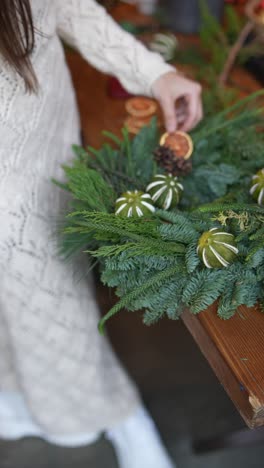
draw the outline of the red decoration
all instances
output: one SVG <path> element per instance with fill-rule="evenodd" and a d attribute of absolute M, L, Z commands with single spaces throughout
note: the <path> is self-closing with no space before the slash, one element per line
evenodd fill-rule
<path fill-rule="evenodd" d="M 125 90 L 117 78 L 113 77 L 110 77 L 107 83 L 107 93 L 110 97 L 118 99 L 126 99 L 132 96 L 132 95 Z"/>
<path fill-rule="evenodd" d="M 256 10 L 256 14 L 257 13 L 264 9 L 264 0 L 261 0 L 256 8 L 255 12 Z"/>
<path fill-rule="evenodd" d="M 247 0 L 225 0 L 225 3 L 227 3 L 235 5 L 243 5 L 247 3 L 249 1 Z M 256 8 L 256 12 L 260 11 L 260 10 L 264 9 L 264 0 L 260 0 L 260 1 L 257 7 Z"/>

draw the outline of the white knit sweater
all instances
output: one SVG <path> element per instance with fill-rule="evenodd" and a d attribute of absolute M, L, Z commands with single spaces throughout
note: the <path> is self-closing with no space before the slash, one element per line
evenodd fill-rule
<path fill-rule="evenodd" d="M 85 268 L 85 262 L 68 265 L 58 258 L 54 244 L 55 223 L 66 204 L 66 195 L 51 183 L 51 177 L 62 178 L 61 165 L 71 159 L 71 144 L 79 141 L 79 122 L 74 93 L 59 37 L 76 47 L 89 62 L 101 70 L 118 76 L 126 88 L 133 93 L 151 95 L 151 85 L 159 76 L 172 69 L 159 56 L 148 51 L 132 37 L 117 26 L 104 10 L 92 0 L 31 0 L 36 32 L 36 45 L 32 59 L 39 83 L 39 93 L 30 95 L 25 93 L 23 80 L 11 70 L 0 56 L 0 211 L 1 215 L 0 248 L 0 390 L 22 395 L 33 419 L 45 433 L 66 436 L 104 429 L 124 418 L 138 403 L 137 392 L 114 356 L 106 339 L 99 336 L 96 328 L 98 319 L 97 307 L 93 295 L 92 286 L 88 287 L 88 279 L 81 274 L 81 268 Z M 0 437 L 10 422 L 7 410 L 4 417 L 0 415 Z"/>

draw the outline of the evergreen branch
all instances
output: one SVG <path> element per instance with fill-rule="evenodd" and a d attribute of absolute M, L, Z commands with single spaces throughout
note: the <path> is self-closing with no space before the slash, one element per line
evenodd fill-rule
<path fill-rule="evenodd" d="M 258 241 L 256 241 L 250 250 L 246 258 L 246 261 L 249 261 L 256 253 L 261 252 L 263 251 L 264 247 L 264 238 L 263 238 Z"/>
<path fill-rule="evenodd" d="M 140 182 L 136 179 L 131 177 L 126 174 L 122 173 L 121 171 L 115 170 L 107 169 L 107 174 L 112 176 L 116 176 L 117 178 L 121 179 L 130 184 L 133 186 L 139 187 Z M 103 170 L 104 174 L 106 171 Z M 141 186 L 143 189 L 143 184 Z"/>
<path fill-rule="evenodd" d="M 246 97 L 237 101 L 231 106 L 226 109 L 225 109 L 217 114 L 217 118 L 222 119 L 226 117 L 228 115 L 232 115 L 247 104 L 257 100 L 260 97 L 264 97 L 264 90 L 260 89 Z"/>
<path fill-rule="evenodd" d="M 214 126 L 212 125 L 208 128 L 202 129 L 198 135 L 194 134 L 194 138 L 196 142 L 197 141 L 199 136 L 199 139 L 203 138 L 207 138 L 211 135 L 223 130 L 224 129 L 233 126 L 237 125 L 239 123 L 243 123 L 246 119 L 253 118 L 253 116 L 256 120 L 258 116 L 262 116 L 264 111 L 264 108 L 260 108 L 250 112 L 248 111 L 245 116 L 244 112 L 238 116 L 231 119 L 227 119 L 224 121 L 220 120 L 220 114 L 217 115 L 217 121 L 218 123 Z M 228 111 L 222 111 L 226 113 L 221 116 L 223 117 L 227 112 Z M 228 114 L 231 109 L 229 107 L 228 112 Z"/>
<path fill-rule="evenodd" d="M 212 115 L 208 121 L 205 119 L 202 123 L 192 134 L 195 144 L 201 140 L 207 138 L 211 135 L 223 130 L 227 128 L 235 128 L 239 124 L 246 123 L 252 119 L 251 125 L 256 125 L 259 118 L 263 116 L 264 113 L 263 108 L 247 109 L 246 105 L 255 102 L 259 98 L 264 96 L 264 90 L 262 89 L 257 91 L 242 99 L 238 99 L 234 104 L 225 108 L 212 117 Z M 246 108 L 242 113 L 241 108 Z"/>
<path fill-rule="evenodd" d="M 74 153 L 75 153 L 77 157 L 80 162 L 85 162 L 89 156 L 86 150 L 82 147 L 78 145 L 74 144 L 73 146 L 72 144 L 72 149 Z"/>
<path fill-rule="evenodd" d="M 120 180 L 121 180 L 133 187 L 143 190 L 145 188 L 142 183 L 141 185 L 139 180 L 131 177 L 127 173 L 122 172 L 121 167 L 119 170 L 114 167 L 113 168 L 102 166 L 99 161 L 99 159 L 91 159 L 88 166 L 94 169 L 101 173 L 104 178 L 108 183 L 110 185 L 114 188 L 116 187 L 117 191 L 120 193 Z M 114 178 L 119 179 L 116 184 L 114 180 Z M 114 162 L 112 157 L 111 160 L 113 162 L 113 166 L 115 166 Z M 119 161 L 121 158 L 121 154 L 118 159 Z"/>
<path fill-rule="evenodd" d="M 108 184 L 112 187 L 114 188 L 112 182 L 112 181 L 108 174 L 107 175 L 107 170 L 100 165 L 96 159 L 90 159 L 88 165 L 88 167 L 93 169 L 100 173 Z"/>
<path fill-rule="evenodd" d="M 137 256 L 161 256 L 164 258 L 167 256 L 176 255 L 182 255 L 183 251 L 182 244 L 174 242 L 155 242 L 154 246 L 152 240 L 148 241 L 144 241 L 138 242 L 127 242 L 123 244 L 116 244 L 112 245 L 102 246 L 95 250 L 87 250 L 86 253 L 88 253 L 94 257 L 99 258 L 106 258 L 119 256 L 122 253 L 126 252 L 126 258 L 133 258 Z"/>
<path fill-rule="evenodd" d="M 68 186 L 74 197 L 82 202 L 84 202 L 88 209 L 108 212 L 112 207 L 116 196 L 111 186 L 109 186 L 103 178 L 101 174 L 92 169 L 88 168 L 82 163 L 76 160 L 75 163 L 72 167 L 68 166 L 62 166 L 68 178 Z"/>
<path fill-rule="evenodd" d="M 51 180 L 54 185 L 55 183 L 55 185 L 63 190 L 70 192 L 71 192 L 71 191 L 68 184 L 67 183 L 63 183 L 59 181 L 55 180 L 57 179 L 52 178 Z"/>
<path fill-rule="evenodd" d="M 264 225 L 259 228 L 260 229 L 255 230 L 254 234 L 251 234 L 249 238 L 249 239 L 254 241 L 255 240 L 264 239 Z M 262 221 L 261 224 L 263 224 L 264 223 L 264 219 L 260 220 Z"/>
<path fill-rule="evenodd" d="M 93 154 L 94 156 L 98 157 L 100 154 L 100 150 L 96 150 L 96 149 L 90 146 L 87 146 L 87 151 Z"/>
<path fill-rule="evenodd" d="M 264 207 L 262 208 L 263 207 L 257 205 L 243 204 L 217 204 L 211 203 L 213 204 L 209 204 L 198 207 L 195 211 L 203 213 L 207 213 L 222 212 L 233 210 L 234 211 L 245 212 L 254 213 L 262 215 L 264 215 Z"/>
<path fill-rule="evenodd" d="M 179 271 L 179 266 L 176 266 L 157 273 L 142 284 L 138 287 L 128 293 L 114 306 L 110 310 L 100 321 L 98 327 L 101 334 L 104 334 L 104 329 L 105 323 L 123 308 L 125 307 L 139 296 L 147 292 L 151 288 L 157 287 L 157 285 L 162 284 L 166 280 Z"/>
<path fill-rule="evenodd" d="M 200 32 L 201 40 L 208 32 L 210 35 L 210 40 L 215 39 L 220 43 L 222 47 L 226 48 L 228 45 L 227 37 L 220 24 L 216 19 L 211 13 L 208 7 L 207 0 L 199 0 L 199 7 L 201 16 L 202 24 L 202 28 Z"/>
<path fill-rule="evenodd" d="M 119 146 L 121 146 L 122 142 L 116 135 L 108 131 L 103 131 L 102 134 L 110 139 Z"/>
<path fill-rule="evenodd" d="M 131 143 L 130 141 L 128 129 L 125 127 L 122 129 L 122 133 L 124 140 L 123 139 L 124 149 L 126 153 L 128 164 L 128 172 L 134 176 L 134 167 L 132 159 L 132 152 Z"/>
<path fill-rule="evenodd" d="M 149 247 L 151 247 L 160 251 L 162 245 L 166 252 L 169 249 L 171 253 L 180 254 L 185 254 L 185 247 L 183 244 L 174 242 L 163 242 L 161 238 L 158 238 L 158 232 L 153 232 L 154 236 L 152 236 L 150 232 L 148 235 L 144 235 L 143 233 L 139 234 L 130 229 L 133 225 L 133 220 L 124 217 L 122 220 L 114 215 L 109 215 L 105 213 L 89 212 L 77 212 L 70 215 L 70 217 L 78 215 L 82 215 L 83 220 L 79 220 L 77 219 L 75 227 L 70 227 L 65 229 L 66 233 L 78 232 L 87 233 L 93 231 L 96 233 L 104 232 L 120 236 L 121 238 L 134 240 L 139 243 L 143 243 Z M 140 224 L 134 223 L 138 226 Z"/>

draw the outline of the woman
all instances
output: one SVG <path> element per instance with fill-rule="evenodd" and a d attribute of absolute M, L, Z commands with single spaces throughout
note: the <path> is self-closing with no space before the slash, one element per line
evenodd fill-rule
<path fill-rule="evenodd" d="M 100 6 L 90 0 L 0 0 L 0 197 L 1 219 L 0 242 L 1 283 L 0 314 L 0 438 L 14 439 L 28 435 L 38 435 L 54 443 L 76 446 L 94 441 L 103 430 L 116 448 L 120 468 L 170 468 L 172 464 L 160 442 L 153 423 L 141 405 L 137 391 L 121 367 L 105 339 L 97 333 L 98 312 L 91 286 L 87 287 L 87 277 L 77 282 L 74 276 L 75 266 L 67 265 L 57 257 L 52 241 L 54 222 L 65 207 L 65 194 L 50 182 L 52 177 L 58 179 L 62 177 L 61 165 L 71 160 L 71 144 L 78 141 L 80 125 L 72 84 L 59 37 L 79 50 L 88 61 L 99 69 L 117 76 L 128 90 L 136 94 L 155 95 L 162 107 L 168 132 L 177 128 L 174 104 L 176 99 L 184 95 L 189 106 L 183 128 L 188 131 L 203 117 L 199 85 L 183 77 L 157 55 L 149 52 L 131 36 L 119 28 Z M 92 90 L 87 89 L 87 100 Z"/>

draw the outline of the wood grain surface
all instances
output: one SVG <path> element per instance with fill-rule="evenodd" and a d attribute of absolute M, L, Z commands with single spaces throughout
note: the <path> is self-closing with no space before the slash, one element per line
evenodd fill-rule
<path fill-rule="evenodd" d="M 198 345 L 243 418 L 250 429 L 264 425 L 264 367 L 263 363 L 264 353 L 264 315 L 256 309 L 249 309 L 242 306 L 237 314 L 232 319 L 225 321 L 218 317 L 216 311 L 216 304 L 197 316 L 195 316 L 186 311 L 183 315 L 183 320 Z"/>
<path fill-rule="evenodd" d="M 257 310 L 241 307 L 238 314 L 227 322 L 217 318 L 216 305 L 196 317 L 186 311 L 183 317 L 184 322 L 188 328 L 235 405 L 249 427 L 255 427 L 264 425 L 264 315 Z M 82 128 L 85 142 L 95 147 L 99 147 L 103 141 L 102 130 L 111 131 L 119 135 L 126 116 L 125 101 L 111 98 L 107 94 L 107 87 L 108 77 L 98 72 L 91 67 L 75 52 L 68 52 L 67 59 L 72 75 L 80 111 Z M 232 75 L 233 82 L 238 83 L 242 88 L 244 93 L 256 90 L 260 87 L 255 80 L 245 72 L 236 69 Z M 134 19 L 138 17 L 133 9 L 123 6 L 114 13 L 117 18 L 130 19 L 132 14 Z M 139 22 L 142 23 L 143 19 L 139 15 Z"/>

